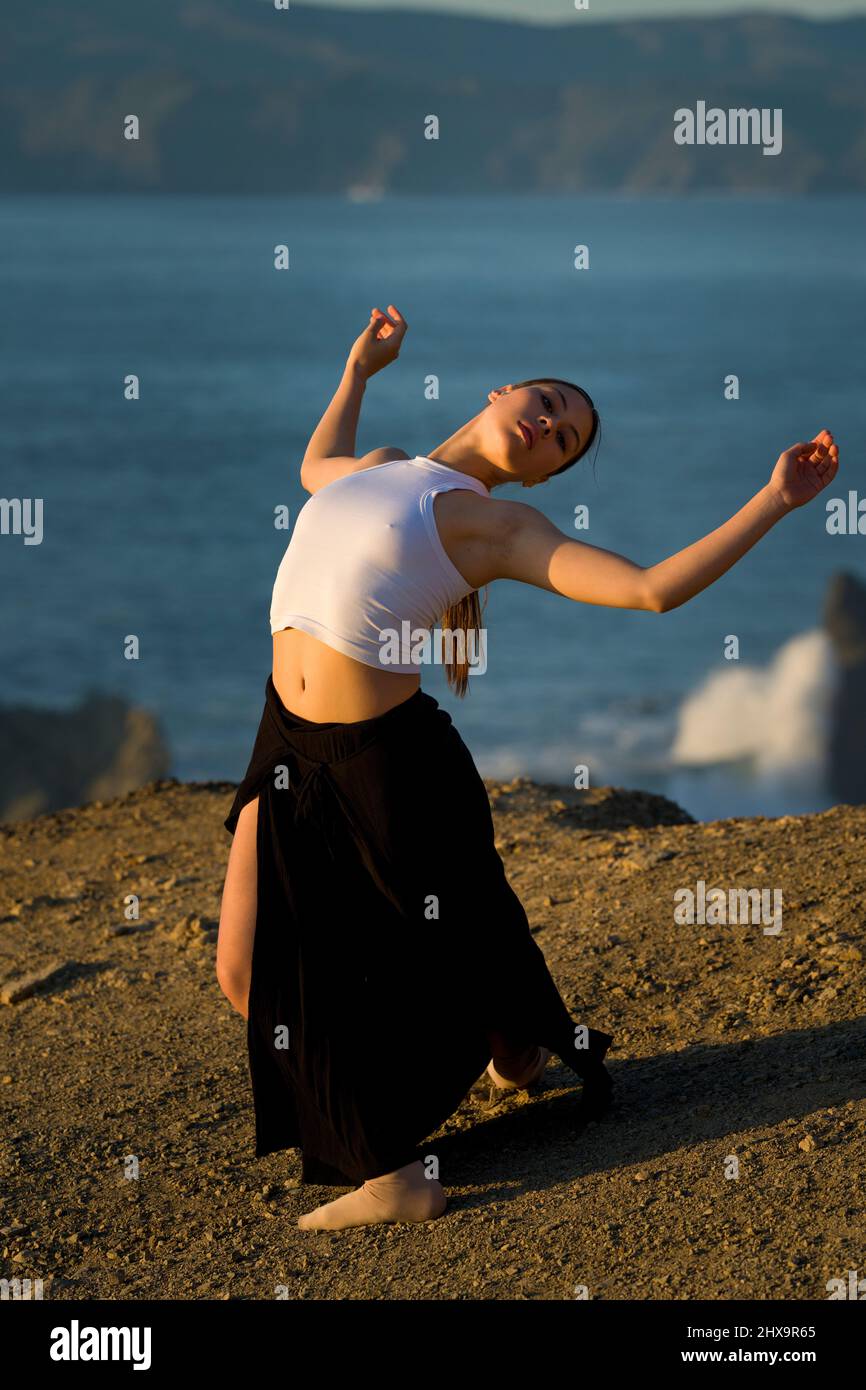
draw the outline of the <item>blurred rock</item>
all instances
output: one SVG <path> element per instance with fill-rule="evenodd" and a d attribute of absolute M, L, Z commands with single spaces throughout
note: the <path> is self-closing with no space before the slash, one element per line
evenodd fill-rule
<path fill-rule="evenodd" d="M 838 684 L 832 700 L 827 769 L 828 787 L 833 797 L 844 803 L 855 804 L 866 802 L 866 585 L 852 574 L 841 571 L 831 579 L 825 599 L 824 624 L 833 646 L 839 669 Z"/>
<path fill-rule="evenodd" d="M 121 698 L 93 693 L 86 696 L 77 709 L 63 711 L 16 706 L 0 707 L 0 821 L 15 822 L 91 801 L 112 799 L 169 773 L 172 755 L 156 717 Z"/>

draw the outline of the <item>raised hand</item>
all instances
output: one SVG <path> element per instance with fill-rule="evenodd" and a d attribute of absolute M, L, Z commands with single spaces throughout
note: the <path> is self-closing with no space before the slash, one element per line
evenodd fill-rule
<path fill-rule="evenodd" d="M 780 457 L 772 473 L 770 483 L 790 509 L 804 505 L 815 497 L 835 478 L 839 463 L 839 451 L 831 433 L 826 429 L 819 432 L 813 440 L 799 443 L 785 451 Z"/>
<path fill-rule="evenodd" d="M 400 313 L 393 304 L 389 304 L 387 313 L 375 308 L 371 310 L 370 322 L 354 343 L 349 354 L 348 363 L 353 366 L 367 379 L 396 359 L 408 326 Z"/>

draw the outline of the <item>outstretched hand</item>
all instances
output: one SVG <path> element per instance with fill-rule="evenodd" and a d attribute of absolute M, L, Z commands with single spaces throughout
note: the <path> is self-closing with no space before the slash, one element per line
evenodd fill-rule
<path fill-rule="evenodd" d="M 813 440 L 799 443 L 785 451 L 780 457 L 772 473 L 770 483 L 790 509 L 804 505 L 815 497 L 835 478 L 839 463 L 839 451 L 831 433 L 825 428 Z"/>
<path fill-rule="evenodd" d="M 372 309 L 368 326 L 359 336 L 351 348 L 348 361 L 349 365 L 356 366 L 366 380 L 397 358 L 408 325 L 394 305 L 390 303 L 387 314 L 377 308 Z"/>

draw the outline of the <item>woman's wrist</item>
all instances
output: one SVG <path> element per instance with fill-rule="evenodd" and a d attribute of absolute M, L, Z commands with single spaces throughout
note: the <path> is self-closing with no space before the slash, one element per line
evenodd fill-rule
<path fill-rule="evenodd" d="M 784 516 L 790 513 L 794 508 L 784 497 L 782 493 L 771 480 L 765 485 L 760 494 L 763 498 L 770 512 L 772 522 L 779 520 Z"/>
<path fill-rule="evenodd" d="M 344 380 L 353 385 L 360 385 L 361 389 L 365 388 L 368 379 L 360 363 L 356 360 L 349 358 L 344 369 Z"/>

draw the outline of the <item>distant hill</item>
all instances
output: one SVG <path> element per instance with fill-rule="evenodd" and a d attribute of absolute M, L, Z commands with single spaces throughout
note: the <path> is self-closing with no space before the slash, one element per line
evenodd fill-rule
<path fill-rule="evenodd" d="M 20 6 L 0 55 L 0 165 L 3 191 L 334 192 L 355 187 L 406 193 L 626 191 L 630 192 L 866 190 L 866 18 L 820 22 L 775 16 L 585 24 L 577 15 L 561 28 L 412 12 L 323 9 L 296 4 L 277 12 L 271 0 L 150 0 L 122 5 L 113 0 L 42 0 L 38 6 Z M 779 158 L 764 157 L 760 148 L 684 147 L 673 143 L 674 109 L 702 101 L 717 107 L 783 108 L 785 149 Z M 132 112 L 142 121 L 139 142 L 123 139 L 122 119 Z M 424 118 L 433 113 L 441 121 L 439 141 L 424 139 Z"/>

